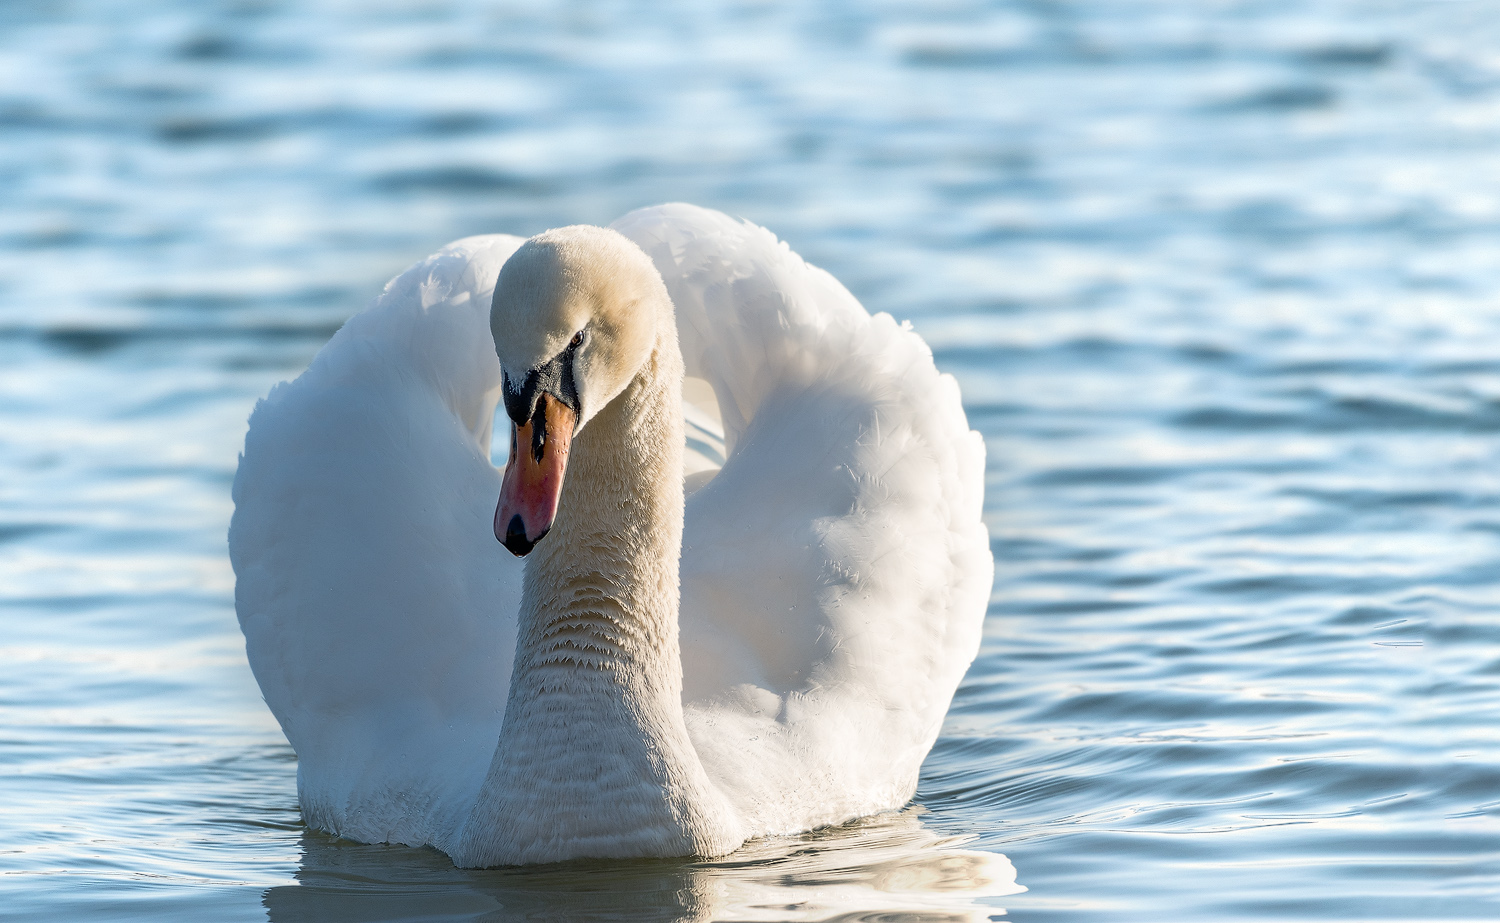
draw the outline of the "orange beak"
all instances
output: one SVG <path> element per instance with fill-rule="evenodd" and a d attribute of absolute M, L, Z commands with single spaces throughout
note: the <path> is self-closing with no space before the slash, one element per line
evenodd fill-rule
<path fill-rule="evenodd" d="M 548 533 L 555 518 L 576 417 L 572 410 L 549 393 L 542 392 L 533 417 L 524 426 L 513 425 L 510 459 L 504 473 L 494 521 L 494 531 L 498 540 L 516 556 L 524 556 Z"/>

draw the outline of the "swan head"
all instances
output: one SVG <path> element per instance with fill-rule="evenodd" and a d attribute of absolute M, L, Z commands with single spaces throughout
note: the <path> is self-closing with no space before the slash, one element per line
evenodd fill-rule
<path fill-rule="evenodd" d="M 555 517 L 572 437 L 624 390 L 648 360 L 656 340 L 661 304 L 669 302 L 663 282 L 647 255 L 617 231 L 580 224 L 548 231 L 527 240 L 503 265 L 496 285 L 490 315 L 491 331 L 503 373 L 505 409 L 512 422 L 511 460 L 506 469 L 494 523 L 495 536 L 515 555 L 524 556 L 549 531 Z"/>

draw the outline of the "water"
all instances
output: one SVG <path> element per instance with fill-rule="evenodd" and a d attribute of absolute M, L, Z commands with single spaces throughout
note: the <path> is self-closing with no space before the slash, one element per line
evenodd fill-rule
<path fill-rule="evenodd" d="M 1487 2 L 953 2 L 780 4 L 105 2 L 0 5 L 0 917 L 18 920 L 776 919 L 1263 920 L 1485 920 L 1500 916 L 1500 326 L 1500 12 Z M 954 375 L 989 448 L 987 508 L 998 568 L 984 646 L 923 774 L 915 809 L 853 827 L 756 845 L 721 863 L 598 863 L 537 870 L 459 872 L 434 852 L 342 843 L 299 826 L 292 754 L 260 701 L 240 649 L 224 540 L 236 454 L 255 398 L 301 369 L 331 332 L 398 270 L 452 238 L 485 231 L 533 232 L 677 198 L 752 217 L 844 280 L 868 307 L 911 319 Z"/>

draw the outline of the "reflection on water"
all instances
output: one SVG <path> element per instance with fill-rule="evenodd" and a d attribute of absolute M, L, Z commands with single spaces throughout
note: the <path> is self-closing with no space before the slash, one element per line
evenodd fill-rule
<path fill-rule="evenodd" d="M 630 923 L 705 923 L 709 921 L 848 921 L 903 920 L 918 923 L 960 923 L 985 920 L 1004 912 L 993 899 L 1027 890 L 1016 883 L 1016 871 L 1002 854 L 964 849 L 965 838 L 940 837 L 922 826 L 915 808 L 805 835 L 756 841 L 723 860 L 699 862 L 676 860 L 586 861 L 538 867 L 462 871 L 437 850 L 357 844 L 310 832 L 303 834 L 298 884 L 267 889 L 264 901 L 272 923 L 393 923 L 397 921 L 626 921 Z"/>

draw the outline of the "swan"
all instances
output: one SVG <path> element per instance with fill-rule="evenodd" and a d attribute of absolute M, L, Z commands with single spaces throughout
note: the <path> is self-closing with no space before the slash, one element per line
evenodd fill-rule
<path fill-rule="evenodd" d="M 727 855 L 752 838 L 798 832 L 898 808 L 908 801 L 959 682 L 976 653 L 994 569 L 982 509 L 984 442 L 968 428 L 955 380 L 939 373 L 923 340 L 885 314 L 871 316 L 830 274 L 807 264 L 763 227 L 678 203 L 634 211 L 607 228 L 572 225 L 525 239 L 501 234 L 462 238 L 401 274 L 334 335 L 299 378 L 278 385 L 254 408 L 234 484 L 229 547 L 249 665 L 298 759 L 298 797 L 307 824 L 355 841 L 437 847 L 463 868 L 573 859 Z M 502 404 L 511 448 L 503 474 L 489 461 L 492 427 Z"/>

